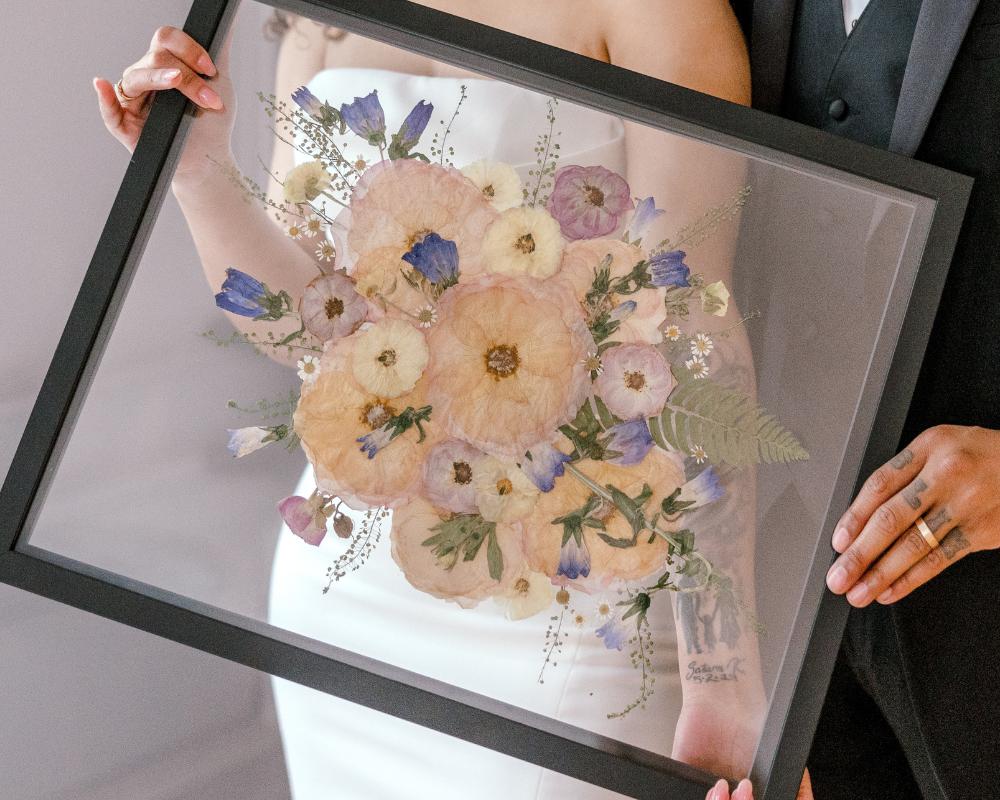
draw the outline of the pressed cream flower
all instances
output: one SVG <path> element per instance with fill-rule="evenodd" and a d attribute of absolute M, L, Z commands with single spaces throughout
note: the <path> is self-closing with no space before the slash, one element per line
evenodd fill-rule
<path fill-rule="evenodd" d="M 482 193 L 488 202 L 500 212 L 521 205 L 523 198 L 522 183 L 515 169 L 507 163 L 482 159 L 463 167 L 461 171 Z"/>
<path fill-rule="evenodd" d="M 469 283 L 461 283 L 445 292 L 438 305 L 439 322 L 426 333 L 431 356 L 426 375 L 428 402 L 434 407 L 434 420 L 453 436 L 497 457 L 519 459 L 538 442 L 549 441 L 558 427 L 572 420 L 589 391 L 591 379 L 584 363 L 587 353 L 597 350 L 578 306 L 561 286 L 521 278 L 482 276 Z"/>
<path fill-rule="evenodd" d="M 312 201 L 331 185 L 332 179 L 321 160 L 312 160 L 295 167 L 287 173 L 283 187 L 285 200 L 292 203 L 303 203 Z"/>
<path fill-rule="evenodd" d="M 320 362 L 318 357 L 311 355 L 305 355 L 297 362 L 298 370 L 298 375 L 303 382 L 310 383 L 314 382 L 319 374 L 319 370 Z"/>
<path fill-rule="evenodd" d="M 423 334 L 411 325 L 401 320 L 386 318 L 359 334 L 353 350 L 351 362 L 352 374 L 360 386 L 373 394 L 387 398 L 393 398 L 412 390 L 423 373 L 428 361 L 428 349 Z"/>
<path fill-rule="evenodd" d="M 507 619 L 513 621 L 529 618 L 546 609 L 553 603 L 557 590 L 548 576 L 525 568 L 509 585 L 501 594 L 494 596 L 494 601 L 504 608 Z"/>
<path fill-rule="evenodd" d="M 546 210 L 540 207 L 520 207 L 507 209 L 487 230 L 482 244 L 482 255 L 488 272 L 515 275 L 526 275 L 539 279 L 550 277 L 558 271 L 564 243 L 558 224 Z"/>
<path fill-rule="evenodd" d="M 511 522 L 521 519 L 530 514 L 540 492 L 536 486 L 521 470 L 516 463 L 504 461 L 485 455 L 476 465 L 473 481 L 477 506 L 484 519 L 495 522 Z"/>
<path fill-rule="evenodd" d="M 706 313 L 721 317 L 726 315 L 728 308 L 728 303 L 730 298 L 730 294 L 723 281 L 718 281 L 704 287 L 701 292 L 702 306 L 702 310 Z"/>

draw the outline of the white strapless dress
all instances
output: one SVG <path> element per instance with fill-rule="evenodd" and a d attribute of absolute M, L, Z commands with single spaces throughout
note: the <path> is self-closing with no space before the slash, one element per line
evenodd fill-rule
<path fill-rule="evenodd" d="M 625 651 L 607 650 L 595 633 L 592 618 L 579 628 L 568 622 L 569 636 L 560 655 L 546 667 L 544 684 L 538 682 L 552 611 L 518 622 L 507 621 L 500 606 L 489 599 L 468 610 L 413 590 L 391 557 L 388 528 L 366 563 L 322 593 L 328 568 L 344 549 L 344 542 L 331 534 L 315 548 L 281 527 L 270 584 L 268 621 L 276 626 L 382 660 L 668 756 L 682 699 L 673 618 L 667 593 L 656 594 L 649 618 L 653 628 L 656 689 L 646 705 L 622 718 L 608 719 L 607 713 L 621 710 L 638 695 L 640 678 Z M 606 800 L 624 797 L 272 676 L 273 688 L 293 800 Z M 320 71 L 307 86 L 317 97 L 336 106 L 377 89 L 391 134 L 418 100 L 433 102 L 434 112 L 421 143 L 430 141 L 440 119 L 449 120 L 465 83 L 468 95 L 448 137 L 456 167 L 484 157 L 512 163 L 526 182 L 535 163 L 536 136 L 548 129 L 546 96 L 486 78 L 425 77 L 368 68 L 337 68 Z M 560 100 L 555 110 L 561 164 L 601 165 L 625 175 L 624 126 L 619 118 Z M 378 152 L 349 133 L 348 157 L 378 158 Z M 294 493 L 307 498 L 315 487 L 311 466 L 306 469 Z M 296 164 L 307 158 L 296 152 Z"/>

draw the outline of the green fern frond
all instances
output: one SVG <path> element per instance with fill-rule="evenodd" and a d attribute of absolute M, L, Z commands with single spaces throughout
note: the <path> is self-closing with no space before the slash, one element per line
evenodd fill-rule
<path fill-rule="evenodd" d="M 757 463 L 783 463 L 808 459 L 809 455 L 793 434 L 743 392 L 717 384 L 708 379 L 681 379 L 670 396 L 662 413 L 649 419 L 649 427 L 655 442 L 662 448 L 690 454 L 695 446 L 702 446 L 709 461 L 717 464 L 726 463 L 739 467 Z"/>

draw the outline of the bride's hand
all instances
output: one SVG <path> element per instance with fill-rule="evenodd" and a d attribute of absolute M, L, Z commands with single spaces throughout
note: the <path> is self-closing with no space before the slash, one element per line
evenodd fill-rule
<path fill-rule="evenodd" d="M 749 780 L 745 779 L 741 781 L 735 790 L 730 795 L 728 784 L 725 780 L 720 780 L 709 792 L 705 800 L 754 800 L 752 786 Z M 796 800 L 814 800 L 808 769 L 806 770 L 801 781 Z"/>
<path fill-rule="evenodd" d="M 103 121 L 108 131 L 132 153 L 147 120 L 154 92 L 176 88 L 196 105 L 195 115 L 174 174 L 174 180 L 197 182 L 214 167 L 206 154 L 223 161 L 231 152 L 231 139 L 236 108 L 235 95 L 229 73 L 229 52 L 232 34 L 232 25 L 220 51 L 217 63 L 213 63 L 206 50 L 181 29 L 162 25 L 153 35 L 149 49 L 140 59 L 124 70 L 121 85 L 123 92 L 131 99 L 120 101 L 112 83 L 102 78 L 93 80 Z"/>

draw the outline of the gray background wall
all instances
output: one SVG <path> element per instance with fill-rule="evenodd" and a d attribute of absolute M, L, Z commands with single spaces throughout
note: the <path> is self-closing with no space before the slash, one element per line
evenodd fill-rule
<path fill-rule="evenodd" d="M 0 586 L 0 796 L 14 800 L 195 800 L 200 798 L 282 800 L 289 795 L 267 676 L 6 586 Z M 0 74 L 4 74 L 0 209 L 0 282 L 8 299 L 0 323 L 0 473 L 5 475 L 130 156 L 104 129 L 90 79 L 99 75 L 113 81 L 144 52 L 158 24 L 183 25 L 188 0 L 117 0 L 19 3 L 3 0 L 0 30 Z M 205 598 L 254 614 L 264 614 L 272 538 L 212 542 L 221 552 L 239 546 L 245 555 L 237 569 L 225 562 L 196 576 Z M 255 90 L 270 91 L 274 73 L 274 45 L 260 45 L 263 16 L 256 9 L 238 16 L 233 71 L 252 78 L 239 87 L 242 108 L 256 106 Z M 143 269 L 171 269 L 170 258 L 189 261 L 196 256 L 174 205 L 159 222 L 154 237 L 169 237 L 172 248 L 149 248 Z M 157 556 L 160 570 L 188 575 L 193 554 L 205 544 L 193 539 Z M 235 145 L 242 164 L 270 151 L 267 130 L 258 126 L 241 130 Z M 187 280 L 180 300 L 205 301 L 206 284 Z M 288 377 L 277 370 L 271 382 L 276 390 Z M 278 474 L 272 495 L 288 476 Z M 140 485 L 153 471 L 133 476 Z M 239 525 L 225 535 L 235 539 Z"/>

